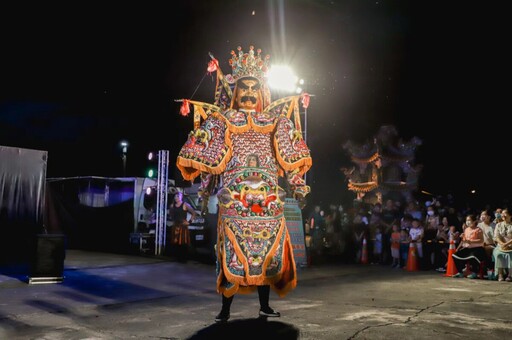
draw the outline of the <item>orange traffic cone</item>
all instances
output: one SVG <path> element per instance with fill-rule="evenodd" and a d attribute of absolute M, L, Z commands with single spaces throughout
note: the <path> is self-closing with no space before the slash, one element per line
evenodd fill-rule
<path fill-rule="evenodd" d="M 458 271 L 456 267 L 452 256 L 455 252 L 455 245 L 454 240 L 450 240 L 449 252 L 448 253 L 447 267 L 446 272 L 443 276 L 450 277 L 458 273 Z"/>
<path fill-rule="evenodd" d="M 417 271 L 419 270 L 418 265 L 417 253 L 416 246 L 414 242 L 410 242 L 410 244 L 408 254 L 408 258 L 406 268 L 407 271 Z"/>
<path fill-rule="evenodd" d="M 361 256 L 361 264 L 368 264 L 368 260 L 367 243 L 366 238 L 363 239 L 363 240 Z"/>

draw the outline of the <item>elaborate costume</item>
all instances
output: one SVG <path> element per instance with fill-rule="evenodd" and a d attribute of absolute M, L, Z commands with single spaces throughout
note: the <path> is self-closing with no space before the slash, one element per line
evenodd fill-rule
<path fill-rule="evenodd" d="M 310 190 L 303 180 L 303 174 L 313 165 L 309 150 L 302 137 L 299 112 L 299 99 L 306 105 L 310 97 L 305 94 L 283 98 L 270 104 L 270 93 L 265 80 L 269 57 L 262 58 L 260 49 L 256 54 L 252 46 L 246 54 L 238 47 L 238 53 L 231 52 L 232 75 L 224 75 L 219 68 L 218 61 L 213 58 L 208 67 L 209 72 L 217 71 L 217 85 L 214 104 L 185 100 L 181 109 L 182 115 L 187 113 L 189 103 L 194 105 L 194 129 L 190 134 L 177 159 L 177 166 L 186 180 L 192 180 L 201 174 L 201 196 L 205 201 L 216 186 L 221 187 L 218 192 L 219 208 L 218 234 L 216 247 L 217 257 L 217 291 L 228 298 L 239 292 L 244 293 L 253 291 L 259 286 L 269 285 L 279 296 L 283 296 L 297 285 L 296 269 L 290 237 L 287 230 L 283 213 L 286 191 L 277 184 L 279 176 L 286 177 L 291 192 L 296 199 L 303 200 Z"/>

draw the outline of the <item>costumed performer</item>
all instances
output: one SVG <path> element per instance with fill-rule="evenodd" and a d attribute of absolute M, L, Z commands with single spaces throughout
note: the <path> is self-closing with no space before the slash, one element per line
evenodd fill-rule
<path fill-rule="evenodd" d="M 289 195 L 302 202 L 310 190 L 302 177 L 312 165 L 310 151 L 303 138 L 300 121 L 299 100 L 305 108 L 309 102 L 309 95 L 303 94 L 282 98 L 271 103 L 266 77 L 269 66 L 269 55 L 262 59 L 261 50 L 255 51 L 252 46 L 245 54 L 240 47 L 231 53 L 232 74 L 224 76 L 214 56 L 208 65 L 208 72 L 217 72 L 217 82 L 214 105 L 185 99 L 179 112 L 184 116 L 188 113 L 190 104 L 194 105 L 194 127 L 180 151 L 176 163 L 184 179 L 192 181 L 200 174 L 201 178 L 200 196 L 206 203 L 209 195 L 218 188 L 219 216 L 217 227 L 216 258 L 217 292 L 222 294 L 222 308 L 214 321 L 223 322 L 229 320 L 231 303 L 235 294 L 258 291 L 260 305 L 259 316 L 279 318 L 280 314 L 269 306 L 269 295 L 271 289 L 282 298 L 297 285 L 297 275 L 291 240 L 286 225 L 284 215 L 284 204 L 287 192 L 277 184 L 280 177 L 286 178 Z"/>

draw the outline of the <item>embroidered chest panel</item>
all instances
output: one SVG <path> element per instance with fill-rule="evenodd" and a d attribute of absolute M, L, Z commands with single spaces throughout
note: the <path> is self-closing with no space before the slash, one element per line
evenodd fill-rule
<path fill-rule="evenodd" d="M 242 167 L 263 168 L 267 171 L 273 173 L 277 172 L 277 165 L 275 155 L 273 151 L 271 133 L 262 133 L 251 130 L 246 132 L 238 134 L 235 133 L 231 135 L 232 151 L 232 156 L 227 166 L 226 171 L 228 171 Z"/>

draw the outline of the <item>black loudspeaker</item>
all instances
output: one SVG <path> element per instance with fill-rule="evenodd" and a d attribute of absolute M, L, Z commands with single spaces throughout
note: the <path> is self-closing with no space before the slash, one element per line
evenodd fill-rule
<path fill-rule="evenodd" d="M 29 284 L 42 283 L 59 283 L 63 281 L 64 264 L 65 254 L 65 235 L 57 234 L 41 234 L 36 237 L 34 244 L 34 249 L 30 263 L 30 267 Z"/>

